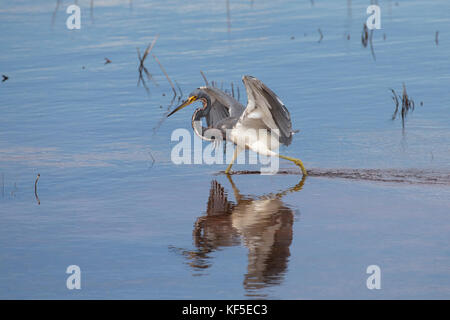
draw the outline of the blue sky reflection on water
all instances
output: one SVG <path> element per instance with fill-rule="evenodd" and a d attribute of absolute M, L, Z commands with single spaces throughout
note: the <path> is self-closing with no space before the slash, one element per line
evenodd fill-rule
<path fill-rule="evenodd" d="M 256 298 L 450 298 L 450 253 L 448 247 L 450 232 L 450 190 L 448 186 L 389 183 L 309 177 L 302 185 L 300 176 L 234 176 L 232 182 L 219 173 L 226 165 L 199 165 L 175 166 L 170 160 L 172 130 L 190 127 L 191 107 L 160 123 L 172 100 L 172 91 L 157 63 L 150 56 L 145 63 L 158 85 L 148 80 L 150 95 L 138 84 L 137 46 L 142 51 L 159 34 L 154 52 L 172 79 L 179 84 L 185 96 L 203 83 L 200 70 L 230 91 L 231 82 L 240 88 L 241 102 L 245 103 L 245 91 L 240 79 L 246 73 L 260 78 L 280 96 L 290 111 L 294 128 L 300 131 L 284 154 L 300 157 L 308 168 L 331 168 L 422 169 L 450 172 L 450 70 L 448 55 L 450 51 L 450 4 L 446 1 L 379 1 L 382 12 L 382 30 L 375 30 L 373 40 L 376 62 L 360 41 L 368 1 L 326 1 L 286 1 L 230 1 L 230 30 L 227 23 L 226 1 L 131 1 L 95 1 L 91 17 L 90 1 L 78 1 L 82 11 L 82 30 L 70 31 L 65 28 L 66 8 L 71 2 L 62 0 L 52 22 L 56 1 L 17 1 L 0 3 L 0 73 L 10 77 L 0 84 L 0 298 Z M 389 88 L 401 92 L 403 82 L 416 104 L 416 110 L 408 116 L 404 135 L 399 120 L 391 121 L 394 106 Z M 76 292 L 65 289 L 66 268 L 75 263 L 82 269 L 82 290 Z M 382 271 L 382 290 L 372 292 L 365 287 L 367 265 L 378 264 Z M 34 184 L 37 173 L 41 175 L 38 186 L 40 205 L 35 201 Z M 237 165 L 235 169 L 256 169 L 250 166 Z M 439 45 L 435 43 L 435 32 L 439 30 Z M 319 27 L 325 37 L 319 44 Z M 105 66 L 105 56 L 113 62 Z M 218 205 L 227 205 L 217 212 Z"/>

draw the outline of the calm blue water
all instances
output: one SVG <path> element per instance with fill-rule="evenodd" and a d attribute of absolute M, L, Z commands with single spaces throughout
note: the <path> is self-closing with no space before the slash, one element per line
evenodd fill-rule
<path fill-rule="evenodd" d="M 92 10 L 89 1 L 78 1 L 82 15 L 81 30 L 67 30 L 65 11 L 70 1 L 0 1 L 0 73 L 10 77 L 0 87 L 0 298 L 162 298 L 246 299 L 255 297 L 284 299 L 335 298 L 450 298 L 450 189 L 448 185 L 423 185 L 309 177 L 300 185 L 300 176 L 234 175 L 232 182 L 219 173 L 226 165 L 174 165 L 170 159 L 172 131 L 177 128 L 190 129 L 191 107 L 162 122 L 167 109 L 178 103 L 160 67 L 150 55 L 144 63 L 157 82 L 147 81 L 150 93 L 137 84 L 139 63 L 136 48 L 142 52 L 158 33 L 159 37 L 153 51 L 173 81 L 177 82 L 185 95 L 204 83 L 200 71 L 226 89 L 239 86 L 241 102 L 246 102 L 241 76 L 245 74 L 255 75 L 273 89 L 289 108 L 295 129 L 301 129 L 284 153 L 302 159 L 307 168 L 386 168 L 450 171 L 450 3 L 444 0 L 380 1 L 383 28 L 374 32 L 373 43 L 376 59 L 361 44 L 361 33 L 370 1 L 290 1 L 231 1 L 228 21 L 226 1 L 95 1 Z M 390 120 L 395 107 L 389 88 L 401 93 L 403 82 L 417 109 L 408 116 L 404 133 L 400 120 Z M 82 290 L 66 289 L 66 267 L 75 264 L 82 270 Z M 382 273 L 382 290 L 366 289 L 366 267 L 378 264 Z M 35 197 L 34 182 L 39 172 L 38 193 L 40 205 Z M 256 169 L 252 166 L 236 165 L 237 170 Z M 439 30 L 439 45 L 435 43 L 435 32 Z M 292 168 L 291 164 L 282 162 L 282 168 Z M 113 62 L 105 65 L 105 56 Z M 319 27 L 324 37 L 320 42 Z"/>

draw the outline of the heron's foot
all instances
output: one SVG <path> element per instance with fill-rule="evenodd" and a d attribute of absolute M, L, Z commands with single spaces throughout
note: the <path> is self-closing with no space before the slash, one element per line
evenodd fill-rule
<path fill-rule="evenodd" d="M 300 167 L 303 175 L 304 176 L 306 177 L 308 175 L 307 171 L 304 166 L 301 160 L 299 159 L 297 159 L 293 161 L 296 165 Z"/>
<path fill-rule="evenodd" d="M 232 164 L 231 164 L 226 168 L 225 173 L 226 175 L 230 175 Z"/>
<path fill-rule="evenodd" d="M 301 160 L 296 158 L 289 157 L 281 155 L 279 155 L 279 157 L 293 162 L 295 164 L 300 167 L 303 175 L 304 176 L 306 177 L 308 175 L 306 170 Z"/>

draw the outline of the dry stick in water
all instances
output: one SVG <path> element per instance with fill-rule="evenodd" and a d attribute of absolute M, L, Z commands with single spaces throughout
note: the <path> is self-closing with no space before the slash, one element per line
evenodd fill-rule
<path fill-rule="evenodd" d="M 152 42 L 146 49 L 143 56 L 141 57 L 139 48 L 137 48 L 138 56 L 139 61 L 140 59 L 139 72 L 139 77 L 137 86 L 138 85 L 139 86 L 141 80 L 147 92 L 148 93 L 149 93 L 149 89 L 145 82 L 142 72 L 146 74 L 148 79 L 151 80 L 157 85 L 157 84 L 150 73 L 144 65 L 144 62 L 148 55 L 150 53 L 154 46 L 159 36 L 160 35 L 156 35 L 155 39 Z"/>
<path fill-rule="evenodd" d="M 139 76 L 137 86 L 139 86 L 141 81 L 142 81 L 142 83 L 147 92 L 147 94 L 151 94 L 150 93 L 149 89 L 144 79 L 142 72 L 146 70 L 146 68 L 143 63 L 144 63 L 143 58 L 141 58 L 140 51 L 138 47 L 137 50 L 138 58 L 140 61 L 139 72 Z M 149 76 L 147 73 L 147 77 Z"/>
<path fill-rule="evenodd" d="M 436 45 L 439 45 L 439 31 L 436 31 L 435 37 L 435 41 Z"/>
<path fill-rule="evenodd" d="M 205 82 L 206 86 L 209 86 L 208 80 L 207 79 L 204 73 L 202 73 L 204 72 L 200 70 L 200 72 Z"/>
<path fill-rule="evenodd" d="M 405 84 L 403 82 L 403 91 L 402 96 L 396 94 L 396 93 L 393 88 L 391 90 L 393 94 L 392 98 L 396 104 L 396 108 L 392 117 L 392 121 L 396 119 L 399 108 L 400 102 L 401 100 L 402 107 L 401 111 L 402 123 L 402 127 L 404 131 L 405 125 L 405 120 L 409 111 L 410 112 L 414 111 L 415 105 L 414 100 L 410 99 L 407 93 Z"/>
<path fill-rule="evenodd" d="M 233 99 L 235 97 L 234 92 L 234 86 L 232 81 L 231 83 L 231 87 L 232 95 Z"/>
<path fill-rule="evenodd" d="M 390 89 L 393 95 L 393 97 L 392 98 L 396 105 L 396 108 L 392 116 L 392 120 L 395 120 L 396 117 L 398 112 L 399 105 L 399 101 L 398 96 L 395 91 L 395 90 L 391 88 L 392 89 Z"/>
<path fill-rule="evenodd" d="M 38 203 L 38 205 L 40 205 L 40 201 L 38 196 L 37 193 L 37 184 L 40 177 L 40 176 L 39 172 L 35 181 L 35 196 Z"/>
<path fill-rule="evenodd" d="M 161 69 L 166 77 L 168 81 L 171 86 L 174 93 L 174 99 L 177 95 L 176 90 L 170 78 L 162 65 L 157 57 L 153 54 L 152 55 L 155 60 L 159 65 Z"/>

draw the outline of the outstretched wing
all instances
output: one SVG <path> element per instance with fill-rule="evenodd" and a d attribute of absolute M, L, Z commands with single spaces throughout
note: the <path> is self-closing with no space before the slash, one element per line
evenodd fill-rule
<path fill-rule="evenodd" d="M 211 87 L 201 87 L 200 89 L 205 91 L 208 95 L 211 101 L 211 109 L 208 115 L 206 115 L 206 122 L 208 127 L 215 127 L 217 123 L 224 119 L 231 117 L 235 117 L 237 118 L 243 113 L 244 109 L 243 105 L 229 95 L 217 88 Z"/>
<path fill-rule="evenodd" d="M 248 100 L 248 104 L 239 121 L 244 124 L 252 124 L 259 123 L 271 131 L 276 129 L 279 130 L 279 142 L 285 145 L 289 145 L 292 140 L 292 125 L 289 112 L 283 103 L 274 92 L 270 89 L 261 81 L 251 76 L 244 76 L 242 80 L 246 88 Z"/>

